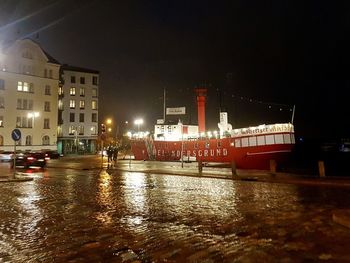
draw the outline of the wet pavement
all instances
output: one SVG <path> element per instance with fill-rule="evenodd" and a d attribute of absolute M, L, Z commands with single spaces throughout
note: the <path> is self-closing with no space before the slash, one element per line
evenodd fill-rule
<path fill-rule="evenodd" d="M 101 171 L 100 159 L 95 157 L 65 158 L 61 160 L 51 160 L 47 169 L 19 169 L 23 176 L 33 176 L 33 181 L 16 183 L 12 182 L 0 184 L 0 206 L 1 210 L 0 233 L 0 262 L 350 262 L 350 229 L 339 223 L 342 213 L 350 208 L 350 188 L 321 185 L 280 184 L 257 181 L 228 180 L 226 175 L 213 177 L 209 176 L 180 176 L 173 174 L 155 173 L 156 169 L 152 163 L 130 165 L 127 161 L 120 163 L 119 169 L 106 169 L 107 163 Z M 141 172 L 143 166 L 148 168 L 147 173 Z M 0 171 L 5 171 L 7 167 L 1 167 Z"/>

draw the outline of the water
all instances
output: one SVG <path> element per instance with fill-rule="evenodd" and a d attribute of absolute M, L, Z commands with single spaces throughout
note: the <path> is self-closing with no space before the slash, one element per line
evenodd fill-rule
<path fill-rule="evenodd" d="M 289 185 L 254 182 L 243 182 L 217 179 L 121 172 L 109 174 L 105 172 L 62 169 L 49 169 L 43 173 L 36 173 L 34 181 L 22 183 L 0 183 L 0 204 L 1 210 L 0 233 L 0 262 L 132 262 L 138 260 L 143 262 L 297 262 L 326 260 L 336 262 L 350 260 L 350 230 L 337 224 L 332 221 L 332 212 L 337 209 L 348 209 L 350 205 L 350 195 L 348 189 Z"/>

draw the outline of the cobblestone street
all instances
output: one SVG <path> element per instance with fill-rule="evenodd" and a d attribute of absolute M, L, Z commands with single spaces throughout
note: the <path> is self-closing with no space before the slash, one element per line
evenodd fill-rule
<path fill-rule="evenodd" d="M 84 158 L 76 159 L 63 158 L 60 162 L 64 164 L 61 168 L 49 167 L 44 170 L 27 170 L 23 172 L 32 176 L 35 180 L 28 182 L 4 183 L 0 184 L 0 204 L 1 210 L 0 233 L 0 262 L 306 262 L 350 262 L 350 229 L 336 223 L 332 219 L 333 212 L 349 209 L 350 201 L 350 191 L 346 188 L 284 184 L 274 184 L 262 182 L 225 180 L 219 178 L 193 177 L 113 170 L 97 169 L 99 159 Z"/>

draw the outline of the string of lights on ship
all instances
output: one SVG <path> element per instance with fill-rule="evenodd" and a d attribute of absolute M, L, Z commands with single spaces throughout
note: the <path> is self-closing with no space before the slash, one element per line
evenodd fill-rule
<path fill-rule="evenodd" d="M 258 104 L 267 106 L 269 110 L 270 109 L 277 109 L 280 111 L 287 111 L 292 112 L 293 110 L 293 106 L 285 104 L 269 102 L 265 102 L 261 100 L 258 100 L 242 96 L 238 96 L 234 94 L 230 95 L 230 97 L 234 100 L 242 101 L 242 102 Z"/>

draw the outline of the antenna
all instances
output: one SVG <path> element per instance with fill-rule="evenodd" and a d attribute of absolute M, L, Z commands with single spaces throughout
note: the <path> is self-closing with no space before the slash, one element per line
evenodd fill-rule
<path fill-rule="evenodd" d="M 293 124 L 294 120 L 295 110 L 295 103 L 293 106 L 292 116 L 291 120 L 291 124 Z"/>

